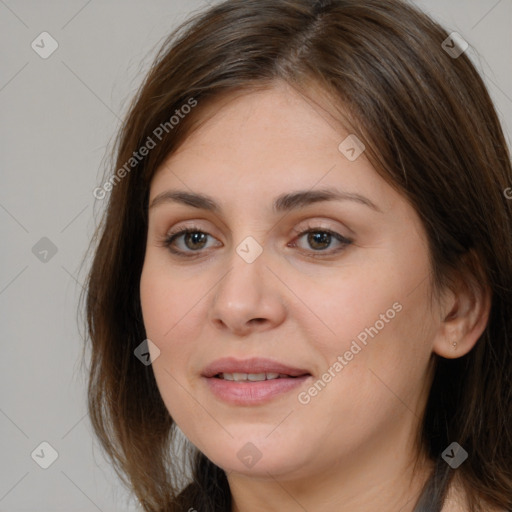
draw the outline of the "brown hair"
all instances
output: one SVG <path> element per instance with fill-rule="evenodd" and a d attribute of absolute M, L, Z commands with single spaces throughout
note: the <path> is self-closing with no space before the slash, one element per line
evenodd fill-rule
<path fill-rule="evenodd" d="M 441 452 L 455 440 L 470 454 L 457 471 L 469 499 L 470 510 L 481 510 L 480 503 L 498 507 L 512 507 L 512 384 L 512 203 L 503 192 L 512 185 L 511 160 L 496 112 L 480 76 L 465 53 L 454 59 L 440 45 L 450 34 L 423 12 L 399 0 L 227 0 L 191 17 L 166 40 L 132 104 L 117 140 L 115 169 L 121 169 L 161 126 L 166 126 L 165 134 L 144 158 L 139 159 L 112 184 L 106 212 L 92 242 L 97 242 L 86 293 L 86 327 L 91 346 L 88 405 L 93 428 L 119 475 L 148 512 L 187 510 L 189 506 L 205 511 L 230 511 L 231 499 L 225 472 L 192 447 L 187 456 L 193 471 L 188 480 L 183 461 L 173 449 L 177 431 L 158 391 L 151 367 L 142 365 L 133 351 L 146 337 L 140 307 L 139 284 L 145 251 L 149 186 L 156 169 L 201 122 L 201 109 L 212 100 L 274 85 L 282 79 L 299 91 L 314 96 L 315 86 L 331 100 L 332 112 L 343 106 L 344 122 L 366 145 L 366 155 L 380 174 L 405 197 L 420 215 L 428 236 L 434 284 L 441 288 L 457 274 L 477 286 L 488 286 L 493 296 L 490 316 L 486 329 L 474 348 L 464 358 L 444 359 L 436 356 L 435 372 L 420 439 L 431 460 L 439 460 Z M 198 105 L 171 128 L 168 118 L 193 99 Z"/>

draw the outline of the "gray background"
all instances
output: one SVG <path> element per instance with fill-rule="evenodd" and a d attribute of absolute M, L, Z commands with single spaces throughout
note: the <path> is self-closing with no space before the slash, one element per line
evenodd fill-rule
<path fill-rule="evenodd" d="M 80 366 L 81 337 L 77 325 L 77 300 L 85 274 L 77 272 L 105 201 L 95 200 L 91 191 L 102 183 L 105 155 L 130 100 L 162 39 L 191 12 L 206 5 L 206 1 L 160 0 L 141 2 L 115 0 L 76 0 L 70 1 L 0 0 L 0 40 L 1 56 L 0 87 L 1 145 L 0 234 L 3 248 L 0 269 L 0 297 L 2 339 L 0 365 L 0 511 L 76 512 L 136 510 L 104 459 L 91 431 L 85 407 L 85 377 Z M 416 2 L 452 31 L 458 31 L 470 44 L 468 52 L 485 79 L 505 128 L 509 144 L 512 125 L 512 0 L 423 0 Z M 58 42 L 58 49 L 45 60 L 31 48 L 31 43 L 45 30 Z M 58 452 L 58 457 L 48 469 L 40 468 L 30 455 L 45 440 Z M 48 242 L 39 240 L 45 236 L 58 251 L 45 254 Z M 50 455 L 38 448 L 39 461 Z"/>

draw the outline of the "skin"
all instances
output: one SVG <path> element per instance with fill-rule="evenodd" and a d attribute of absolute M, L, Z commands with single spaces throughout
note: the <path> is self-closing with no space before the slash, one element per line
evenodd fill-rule
<path fill-rule="evenodd" d="M 425 232 L 418 216 L 409 203 L 379 176 L 363 153 L 352 162 L 337 147 L 350 133 L 322 110 L 281 82 L 270 90 L 246 93 L 221 106 L 213 104 L 204 111 L 213 114 L 157 171 L 151 183 L 150 200 L 169 189 L 208 194 L 223 208 L 219 214 L 172 201 L 150 208 L 146 254 L 140 285 L 141 301 L 147 336 L 161 352 L 151 365 L 166 408 L 189 440 L 227 473 L 234 503 L 233 511 L 281 510 L 326 512 L 411 511 L 432 465 L 423 459 L 415 441 L 428 392 L 433 354 L 457 358 L 471 349 L 485 326 L 488 303 L 482 298 L 446 291 L 432 302 L 429 258 Z M 200 374 L 206 365 L 225 355 L 239 358 L 266 357 L 308 370 L 314 376 L 301 387 L 261 405 L 237 406 L 224 403 L 210 392 Z M 361 195 L 373 202 L 379 211 L 354 201 L 322 201 L 282 214 L 272 212 L 272 200 L 280 194 L 331 187 Z M 299 403 L 298 394 L 307 391 L 346 352 L 364 329 L 374 325 L 397 302 L 402 308 L 307 404 Z M 173 254 L 161 242 L 172 229 L 192 226 L 209 235 L 207 245 L 201 250 L 183 235 L 174 241 L 174 248 L 189 251 L 182 257 Z M 344 247 L 332 237 L 330 246 L 321 250 L 298 233 L 312 228 L 332 230 L 353 241 Z M 248 235 L 254 238 L 264 251 L 249 264 L 235 250 Z M 262 458 L 250 469 L 236 455 L 248 441 L 257 446 Z M 444 511 L 463 510 L 456 500 L 450 500 Z M 412 468 L 417 456 L 420 460 L 413 474 Z"/>

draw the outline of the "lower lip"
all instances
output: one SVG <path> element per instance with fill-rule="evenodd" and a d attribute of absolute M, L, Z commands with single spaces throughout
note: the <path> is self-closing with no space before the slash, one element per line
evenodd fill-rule
<path fill-rule="evenodd" d="M 245 381 L 243 382 L 231 381 L 213 377 L 211 378 L 205 378 L 206 382 L 213 394 L 224 401 L 234 405 L 255 405 L 267 402 L 278 396 L 294 390 L 300 386 L 311 377 L 311 374 L 299 377 L 291 378 L 281 378 L 262 381 Z"/>

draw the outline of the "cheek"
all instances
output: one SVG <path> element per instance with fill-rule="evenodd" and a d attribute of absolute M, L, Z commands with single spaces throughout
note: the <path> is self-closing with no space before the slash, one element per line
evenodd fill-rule
<path fill-rule="evenodd" d="M 152 364 L 153 373 L 162 398 L 169 413 L 178 426 L 188 431 L 187 422 L 189 418 L 197 417 L 200 411 L 194 410 L 194 403 L 184 388 L 188 388 L 186 369 L 191 356 L 197 349 L 195 340 L 200 339 L 199 327 L 201 323 L 197 317 L 199 313 L 197 293 L 195 293 L 175 274 L 170 275 L 168 268 L 155 266 L 150 258 L 147 258 L 142 272 L 140 284 L 140 296 L 143 319 L 147 337 L 159 348 L 160 354 Z"/>
<path fill-rule="evenodd" d="M 152 366 L 157 380 L 164 378 L 168 381 L 165 388 L 166 394 L 169 386 L 173 387 L 176 383 L 168 376 L 173 374 L 183 385 L 189 377 L 186 372 L 194 356 L 202 351 L 204 340 L 203 330 L 207 313 L 208 292 L 213 286 L 206 280 L 193 278 L 177 271 L 170 271 L 168 262 L 161 263 L 158 257 L 149 255 L 143 268 L 140 283 L 140 295 L 143 320 L 147 337 L 156 344 L 161 354 Z"/>
<path fill-rule="evenodd" d="M 399 309 L 401 283 L 387 278 L 389 271 L 381 261 L 380 265 L 370 265 L 358 268 L 354 266 L 339 269 L 327 278 L 315 282 L 313 287 L 311 280 L 293 279 L 296 284 L 294 290 L 299 297 L 304 297 L 304 301 L 309 307 L 306 315 L 297 320 L 305 326 L 320 350 L 330 352 L 347 350 L 353 340 L 361 334 L 360 341 L 364 342 L 366 330 L 378 323 L 379 333 L 399 315 L 396 310 Z M 381 314 L 387 321 L 384 325 Z"/>
<path fill-rule="evenodd" d="M 147 250 L 140 280 L 140 296 L 143 319 L 146 333 L 150 339 L 158 333 L 164 332 L 162 326 L 165 316 L 161 314 L 169 307 L 167 300 L 174 294 L 170 294 L 167 298 L 165 291 L 169 283 L 163 276 L 165 276 L 155 265 L 151 256 L 151 252 Z"/>
<path fill-rule="evenodd" d="M 344 374 L 344 379 L 333 379 L 332 389 L 347 386 L 351 390 L 357 387 L 360 393 L 376 396 L 379 386 L 384 393 L 390 394 L 383 384 L 378 382 L 376 375 L 398 392 L 406 394 L 420 389 L 431 354 L 431 342 L 435 327 L 428 300 L 429 290 L 428 270 L 429 266 L 427 255 L 422 252 L 411 258 L 411 253 L 404 248 L 403 252 L 378 253 L 364 264 L 343 268 L 328 280 L 317 282 L 312 287 L 310 281 L 304 280 L 296 290 L 303 295 L 311 306 L 311 313 L 299 321 L 308 333 L 308 342 L 312 343 L 322 358 L 324 367 L 319 372 L 325 372 L 338 362 L 333 371 L 338 375 Z M 344 358 L 341 364 L 337 356 Z"/>
<path fill-rule="evenodd" d="M 181 386 L 186 385 L 187 376 L 185 371 L 189 360 L 194 351 L 196 342 L 200 337 L 198 330 L 201 324 L 196 317 L 198 312 L 194 305 L 198 302 L 192 291 L 176 276 L 170 276 L 169 272 L 150 265 L 151 260 L 144 266 L 141 277 L 140 286 L 141 305 L 146 335 L 158 348 L 160 352 L 158 357 L 152 363 L 153 372 L 163 400 L 172 416 L 175 414 L 174 405 L 178 403 L 181 409 L 187 402 L 186 397 L 181 395 Z"/>
<path fill-rule="evenodd" d="M 198 307 L 203 290 L 199 290 L 191 285 L 191 280 L 184 280 L 178 273 L 169 271 L 169 266 L 160 265 L 150 255 L 146 260 L 142 272 L 140 283 L 140 298 L 144 324 L 148 338 L 156 342 L 162 351 L 173 342 L 174 336 L 179 330 L 182 335 L 185 327 L 189 328 L 200 325 L 197 321 Z"/>

